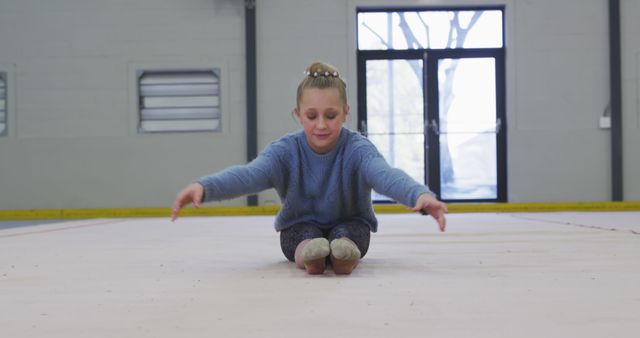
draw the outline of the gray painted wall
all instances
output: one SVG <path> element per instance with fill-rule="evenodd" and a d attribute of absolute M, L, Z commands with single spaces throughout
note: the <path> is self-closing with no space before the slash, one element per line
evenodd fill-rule
<path fill-rule="evenodd" d="M 545 1 L 519 1 L 515 3 L 512 34 L 510 41 L 513 47 L 509 52 L 511 74 L 508 89 L 510 93 L 508 109 L 509 127 L 509 194 L 512 201 L 593 201 L 610 199 L 610 131 L 598 129 L 598 121 L 609 102 L 608 12 L 606 0 L 581 0 Z"/>
<path fill-rule="evenodd" d="M 245 161 L 245 131 L 244 8 L 241 0 L 193 0 L 45 1 L 3 0 L 0 4 L 0 71 L 9 74 L 9 135 L 0 139 L 0 209 L 162 207 L 170 205 L 178 189 L 194 178 Z M 422 5 L 504 3 L 507 7 L 507 89 L 509 193 L 510 201 L 597 201 L 610 199 L 610 170 L 609 131 L 598 129 L 598 120 L 608 103 L 607 0 L 423 1 L 401 1 L 408 5 Z M 355 56 L 355 7 L 390 3 L 376 0 L 258 0 L 257 15 L 258 39 L 258 124 L 260 149 L 280 135 L 300 128 L 290 114 L 295 101 L 295 88 L 306 65 L 316 59 L 332 62 L 346 74 L 353 114 L 357 111 Z M 222 71 L 223 133 L 138 134 L 136 130 L 135 71 L 139 68 L 219 67 Z M 632 173 L 640 171 L 640 152 L 633 147 L 640 142 L 638 70 L 640 66 L 640 38 L 635 34 L 640 28 L 633 15 L 640 12 L 639 0 L 622 0 L 622 13 L 625 200 L 640 200 L 640 180 Z M 271 190 L 260 194 L 261 204 L 277 203 L 277 196 Z M 244 205 L 244 198 L 223 202 L 227 205 Z M 349 126 L 356 126 L 353 115 Z"/>
<path fill-rule="evenodd" d="M 624 178 L 625 200 L 640 200 L 640 83 L 640 37 L 637 33 L 640 29 L 640 22 L 636 19 L 640 9 L 640 0 L 621 0 L 621 15 L 622 67 L 623 129 L 623 147 L 624 160 L 623 164 Z"/>

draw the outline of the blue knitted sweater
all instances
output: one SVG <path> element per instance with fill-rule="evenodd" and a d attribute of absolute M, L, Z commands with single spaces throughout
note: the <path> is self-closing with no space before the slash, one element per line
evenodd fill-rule
<path fill-rule="evenodd" d="M 279 231 L 296 224 L 305 223 L 313 224 L 321 228 L 330 228 L 344 221 L 356 219 L 363 221 L 375 232 L 378 224 L 372 207 L 371 196 L 372 189 L 409 207 L 413 207 L 419 195 L 430 192 L 426 186 L 418 183 L 401 170 L 390 167 L 372 143 L 364 137 L 343 127 L 336 145 L 329 153 L 319 155 L 311 149 L 302 131 L 289 134 L 273 142 L 262 151 L 256 159 L 245 165 L 238 165 L 208 176 L 202 177 L 196 181 L 204 186 L 203 202 L 228 199 L 254 193 L 274 187 L 281 200 L 281 208 L 276 218 L 275 229 Z"/>

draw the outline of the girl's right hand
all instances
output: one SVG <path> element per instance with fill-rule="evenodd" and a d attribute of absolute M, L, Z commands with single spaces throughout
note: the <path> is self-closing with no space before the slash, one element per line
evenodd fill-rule
<path fill-rule="evenodd" d="M 194 207 L 199 208 L 204 192 L 204 188 L 201 184 L 197 183 L 192 183 L 179 192 L 175 200 L 172 208 L 171 219 L 173 222 L 177 218 L 179 213 L 182 208 L 190 203 L 194 203 Z"/>

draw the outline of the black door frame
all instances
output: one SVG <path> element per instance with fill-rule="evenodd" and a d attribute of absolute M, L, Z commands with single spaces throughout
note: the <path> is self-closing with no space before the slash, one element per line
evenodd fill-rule
<path fill-rule="evenodd" d="M 428 128 L 430 125 L 428 121 L 435 121 L 439 126 L 438 73 L 438 60 L 452 58 L 494 58 L 496 66 L 495 74 L 496 92 L 496 119 L 501 122 L 496 134 L 497 195 L 496 199 L 465 199 L 443 200 L 449 202 L 507 202 L 507 159 L 506 95 L 505 48 L 482 48 L 480 49 L 425 49 L 403 50 L 359 50 L 357 54 L 358 98 L 358 130 L 366 136 L 367 108 L 366 77 L 366 62 L 370 60 L 423 60 L 423 78 L 427 80 L 423 83 L 424 117 L 425 125 L 424 130 L 425 172 L 425 181 L 432 191 L 439 197 L 441 196 L 439 135 L 437 128 Z"/>

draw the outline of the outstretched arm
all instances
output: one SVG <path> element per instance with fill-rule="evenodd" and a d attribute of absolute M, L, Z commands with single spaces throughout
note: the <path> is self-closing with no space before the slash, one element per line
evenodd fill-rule
<path fill-rule="evenodd" d="M 444 214 L 448 212 L 446 204 L 437 200 L 432 194 L 427 187 L 417 182 L 400 169 L 390 167 L 382 156 L 377 156 L 370 160 L 366 168 L 367 176 L 367 180 L 374 190 L 391 198 L 409 207 L 413 206 L 412 210 L 431 215 L 437 221 L 441 231 L 445 231 L 446 225 L 446 220 Z"/>
<path fill-rule="evenodd" d="M 272 187 L 271 178 L 271 173 L 280 171 L 278 157 L 274 153 L 273 148 L 268 148 L 255 159 L 246 165 L 238 165 L 230 167 L 217 173 L 199 178 L 196 182 L 190 184 L 178 193 L 172 207 L 171 220 L 175 221 L 181 209 L 187 205 L 193 203 L 196 208 L 199 208 L 201 203 L 216 200 L 221 200 L 233 198 L 252 193 L 258 192 Z"/>

